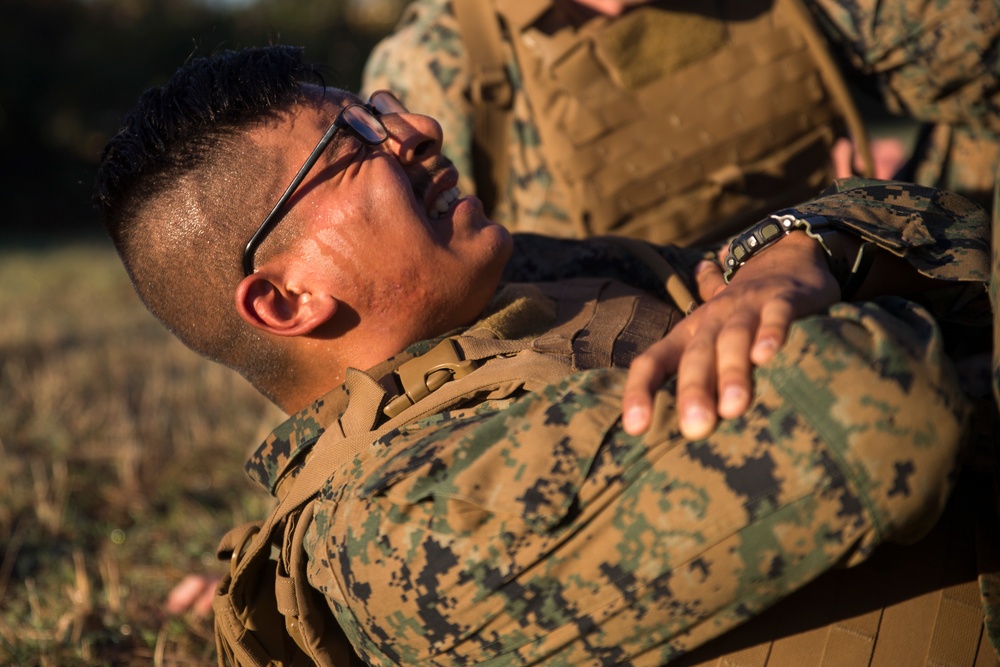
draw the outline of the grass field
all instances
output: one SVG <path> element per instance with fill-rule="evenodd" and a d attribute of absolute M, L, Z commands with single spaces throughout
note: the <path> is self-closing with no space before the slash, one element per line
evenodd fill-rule
<path fill-rule="evenodd" d="M 241 469 L 245 455 L 283 416 L 231 371 L 204 361 L 173 340 L 139 304 L 109 244 L 94 241 L 44 249 L 0 250 L 0 519 L 0 665 L 215 665 L 211 621 L 190 616 L 171 618 L 161 612 L 166 593 L 187 572 L 221 573 L 213 552 L 219 537 L 235 523 L 262 517 L 271 501 L 250 483 Z"/>

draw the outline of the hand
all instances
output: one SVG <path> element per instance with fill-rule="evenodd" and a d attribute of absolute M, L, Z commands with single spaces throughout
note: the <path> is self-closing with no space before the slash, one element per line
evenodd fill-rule
<path fill-rule="evenodd" d="M 574 0 L 579 4 L 587 7 L 599 13 L 609 16 L 618 16 L 623 13 L 626 9 L 633 5 L 649 3 L 649 0 Z"/>
<path fill-rule="evenodd" d="M 690 440 L 705 437 L 714 430 L 718 417 L 733 418 L 742 414 L 750 405 L 752 393 L 752 365 L 760 365 L 771 359 L 784 342 L 790 325 L 795 319 L 824 310 L 839 299 L 840 290 L 829 268 L 820 245 L 804 233 L 793 232 L 753 258 L 740 268 L 728 286 L 724 283 L 721 268 L 712 262 L 702 262 L 696 273 L 699 293 L 704 302 L 664 338 L 634 360 L 630 367 L 623 398 L 623 426 L 630 435 L 642 434 L 650 425 L 653 395 L 670 375 L 677 374 L 677 407 L 681 432 Z"/>
<path fill-rule="evenodd" d="M 212 601 L 219 582 L 219 578 L 196 574 L 188 574 L 169 593 L 165 607 L 167 614 L 178 615 L 190 610 L 199 616 L 207 616 L 212 610 Z"/>
<path fill-rule="evenodd" d="M 906 162 L 907 158 L 906 148 L 903 142 L 898 138 L 888 137 L 870 141 L 874 172 L 871 176 L 876 179 L 885 180 L 893 179 Z M 846 138 L 842 138 L 837 140 L 832 149 L 831 155 L 836 178 L 845 178 L 862 173 L 864 169 L 862 155 L 856 152 L 853 142 Z"/>

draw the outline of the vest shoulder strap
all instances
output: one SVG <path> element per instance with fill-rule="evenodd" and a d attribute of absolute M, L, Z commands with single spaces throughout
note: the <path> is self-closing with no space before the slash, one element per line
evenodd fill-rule
<path fill-rule="evenodd" d="M 513 90 L 505 62 L 500 23 L 491 3 L 484 0 L 452 0 L 452 7 L 458 23 L 471 74 L 468 96 L 474 108 L 473 131 L 473 157 L 475 164 L 489 164 L 489 169 L 474 169 L 477 193 L 488 215 L 493 211 L 506 186 L 507 174 L 506 147 L 508 118 L 513 100 Z"/>

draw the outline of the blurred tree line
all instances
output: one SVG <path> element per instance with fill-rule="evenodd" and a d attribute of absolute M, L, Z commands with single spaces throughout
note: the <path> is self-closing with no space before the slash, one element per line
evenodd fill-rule
<path fill-rule="evenodd" d="M 79 234 L 102 233 L 90 199 L 97 159 L 105 142 L 115 132 L 124 113 L 147 87 L 163 83 L 187 58 L 226 49 L 275 43 L 305 45 L 307 60 L 320 65 L 329 84 L 357 89 L 363 64 L 372 46 L 393 27 L 405 0 L 1 0 L 0 5 L 0 156 L 2 160 L 0 199 L 6 212 L 0 239 L 9 241 L 20 238 L 57 240 Z"/>

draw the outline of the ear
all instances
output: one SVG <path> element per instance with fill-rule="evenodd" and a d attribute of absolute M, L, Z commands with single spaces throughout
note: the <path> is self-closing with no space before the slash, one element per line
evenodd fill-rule
<path fill-rule="evenodd" d="M 296 289 L 287 283 L 283 274 L 273 271 L 268 267 L 262 267 L 258 271 L 244 278 L 237 287 L 235 295 L 237 309 L 241 317 L 252 326 L 274 335 L 292 337 L 308 334 L 332 318 L 337 309 L 337 300 L 327 293 L 315 294 L 305 289 Z"/>

